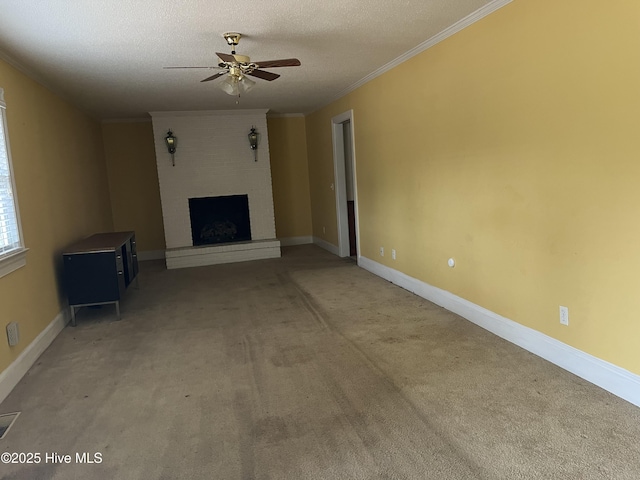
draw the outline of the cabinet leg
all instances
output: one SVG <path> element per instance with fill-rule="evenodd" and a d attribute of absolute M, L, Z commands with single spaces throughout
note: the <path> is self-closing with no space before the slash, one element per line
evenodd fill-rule
<path fill-rule="evenodd" d="M 76 327 L 75 306 L 70 306 L 71 318 L 71 325 L 74 327 Z"/>
<path fill-rule="evenodd" d="M 117 319 L 119 320 L 121 319 L 120 310 L 119 301 L 117 301 L 115 302 L 116 308 Z"/>

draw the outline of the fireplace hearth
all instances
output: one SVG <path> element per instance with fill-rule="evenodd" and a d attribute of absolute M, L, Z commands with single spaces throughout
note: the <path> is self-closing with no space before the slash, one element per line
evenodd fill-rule
<path fill-rule="evenodd" d="M 191 226 L 193 246 L 197 246 L 227 243 L 252 241 L 248 200 L 248 195 L 239 195 L 193 198 L 189 198 L 189 211 Z"/>

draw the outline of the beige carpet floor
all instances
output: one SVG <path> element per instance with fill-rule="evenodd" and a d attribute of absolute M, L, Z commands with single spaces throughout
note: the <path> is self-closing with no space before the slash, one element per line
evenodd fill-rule
<path fill-rule="evenodd" d="M 168 271 L 158 261 L 142 264 L 139 290 L 131 290 L 122 305 L 123 319 L 117 323 L 112 306 L 79 311 L 77 328 L 66 327 L 0 407 L 0 413 L 23 412 L 0 445 L 1 452 L 35 452 L 43 455 L 40 464 L 0 464 L 0 478 L 7 479 L 581 479 L 640 479 L 640 409 L 586 382 L 444 310 L 314 246 L 284 248 L 282 259 Z M 71 454 L 72 464 L 45 463 L 45 453 Z M 101 454 L 101 464 L 77 464 L 75 453 Z"/>

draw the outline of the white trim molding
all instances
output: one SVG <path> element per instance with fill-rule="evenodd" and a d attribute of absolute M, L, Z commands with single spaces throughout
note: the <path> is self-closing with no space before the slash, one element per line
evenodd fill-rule
<path fill-rule="evenodd" d="M 299 236 L 297 237 L 289 237 L 279 238 L 281 246 L 291 246 L 307 244 L 313 244 L 313 236 Z"/>
<path fill-rule="evenodd" d="M 34 81 L 38 83 L 68 102 L 74 104 L 68 94 L 65 93 L 51 84 L 40 75 L 28 67 L 24 65 L 8 54 L 4 51 L 0 51 L 0 59 L 13 67 Z"/>
<path fill-rule="evenodd" d="M 374 71 L 355 83 L 340 92 L 329 101 L 323 105 L 323 107 L 339 99 L 379 76 L 394 68 L 415 56 L 432 47 L 458 32 L 462 30 L 508 4 L 513 0 L 494 0 L 463 18 L 434 36 Z"/>
<path fill-rule="evenodd" d="M 542 333 L 513 321 L 442 289 L 433 286 L 364 257 L 358 257 L 358 265 L 374 274 L 383 278 L 460 316 L 506 340 L 596 385 L 629 402 L 640 407 L 640 376 L 568 345 Z"/>
<path fill-rule="evenodd" d="M 305 115 L 302 113 L 268 113 L 267 115 L 267 119 L 274 118 L 303 118 Z"/>
<path fill-rule="evenodd" d="M 338 256 L 347 258 L 350 254 L 350 237 L 348 217 L 346 158 L 345 147 L 344 124 L 349 121 L 351 143 L 350 144 L 351 152 L 350 164 L 352 177 L 355 221 L 355 233 L 358 252 L 360 247 L 359 242 L 360 235 L 359 228 L 357 181 L 356 176 L 354 114 L 353 110 L 349 110 L 331 118 L 334 173 L 334 183 L 338 237 Z"/>
<path fill-rule="evenodd" d="M 245 110 L 208 110 L 186 111 L 170 111 L 148 112 L 153 117 L 190 117 L 220 115 L 265 115 L 265 119 L 268 109 L 247 109 Z"/>
<path fill-rule="evenodd" d="M 16 251 L 9 254 L 5 256 L 0 257 L 0 278 L 5 276 L 22 267 L 26 265 L 26 254 L 28 250 L 27 248 L 21 248 Z"/>
<path fill-rule="evenodd" d="M 69 322 L 69 314 L 68 309 L 64 308 L 50 323 L 22 352 L 0 375 L 0 403 L 6 398 L 40 356 L 48 347 Z"/>
<path fill-rule="evenodd" d="M 4 139 L 6 158 L 9 175 L 9 187 L 11 195 L 13 199 L 13 204 L 5 208 L 13 209 L 15 216 L 15 225 L 12 226 L 17 230 L 10 238 L 12 250 L 0 254 L 0 278 L 26 265 L 26 253 L 28 250 L 25 246 L 23 233 L 17 192 L 13 167 L 9 135 L 5 111 L 6 107 L 4 96 L 4 91 L 0 86 L 0 129 L 2 129 Z M 17 232 L 17 238 L 14 236 Z M 10 221 L 10 225 L 14 223 Z"/>
<path fill-rule="evenodd" d="M 123 123 L 152 123 L 152 119 L 149 115 L 149 117 L 142 117 L 120 118 L 112 118 L 102 119 L 101 122 L 102 124 Z"/>
<path fill-rule="evenodd" d="M 339 248 L 335 245 L 334 245 L 319 237 L 314 236 L 313 239 L 313 244 L 317 245 L 322 248 L 337 256 L 339 256 Z"/>

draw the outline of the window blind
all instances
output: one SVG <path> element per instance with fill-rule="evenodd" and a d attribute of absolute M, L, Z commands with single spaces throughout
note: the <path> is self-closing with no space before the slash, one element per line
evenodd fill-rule
<path fill-rule="evenodd" d="M 0 102 L 0 258 L 14 250 L 21 248 L 20 232 L 17 215 L 9 159 L 7 138 L 6 131 L 5 110 L 4 105 Z"/>

